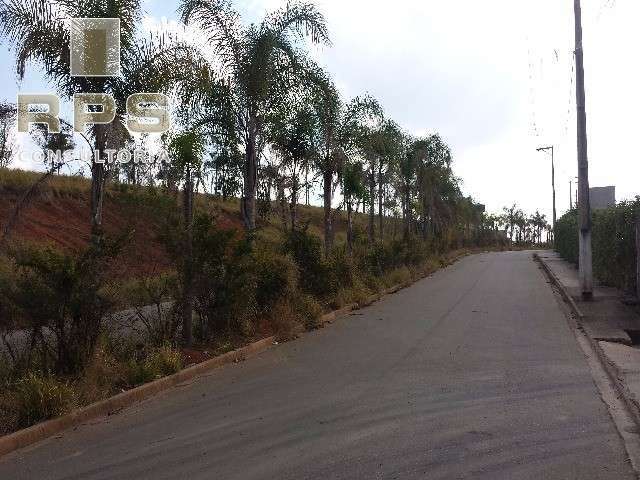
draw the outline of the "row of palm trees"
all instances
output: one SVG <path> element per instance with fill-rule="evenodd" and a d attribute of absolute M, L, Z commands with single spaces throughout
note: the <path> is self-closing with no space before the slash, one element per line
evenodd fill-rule
<path fill-rule="evenodd" d="M 488 227 L 495 230 L 502 228 L 510 242 L 534 244 L 542 244 L 550 242 L 553 234 L 551 225 L 548 224 L 546 217 L 537 210 L 534 214 L 528 215 L 514 203 L 512 206 L 503 208 L 503 213 L 498 215 L 494 214 L 488 215 L 486 219 Z M 546 235 L 544 239 L 542 235 Z"/>
<path fill-rule="evenodd" d="M 386 116 L 378 101 L 366 94 L 345 102 L 330 75 L 308 57 L 305 40 L 327 46 L 331 45 L 325 19 L 313 4 L 295 0 L 266 15 L 261 22 L 246 26 L 229 0 L 182 0 L 178 12 L 185 31 L 146 36 L 141 32 L 142 0 L 6 0 L 0 7 L 0 33 L 15 47 L 17 76 L 22 80 L 28 63 L 36 63 L 61 97 L 71 99 L 75 93 L 108 93 L 115 98 L 118 114 L 110 125 L 93 125 L 84 139 L 93 151 L 122 148 L 132 143 L 152 143 L 150 138 L 133 138 L 126 129 L 126 98 L 135 92 L 165 92 L 173 99 L 174 126 L 160 140 L 171 154 L 170 164 L 128 165 L 116 170 L 96 161 L 91 163 L 91 232 L 96 245 L 102 240 L 102 214 L 105 183 L 121 174 L 132 183 L 163 181 L 164 186 L 184 189 L 185 219 L 190 219 L 194 191 L 208 191 L 227 198 L 239 194 L 245 230 L 252 232 L 259 226 L 260 205 L 289 204 L 284 222 L 292 229 L 299 227 L 298 205 L 303 195 L 308 204 L 315 186 L 319 183 L 323 203 L 325 253 L 331 252 L 334 242 L 334 224 L 338 210 L 346 212 L 349 250 L 353 242 L 353 213 L 361 207 L 368 214 L 367 236 L 370 243 L 382 238 L 391 220 L 401 219 L 403 237 L 468 238 L 486 223 L 482 206 L 462 195 L 459 180 L 453 175 L 451 150 L 438 134 L 415 138 Z M 121 75 L 114 77 L 71 77 L 70 72 L 70 33 L 65 20 L 73 18 L 121 18 Z"/>

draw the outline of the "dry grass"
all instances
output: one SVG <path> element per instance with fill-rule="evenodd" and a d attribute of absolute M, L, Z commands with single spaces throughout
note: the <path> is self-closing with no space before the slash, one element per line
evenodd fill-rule
<path fill-rule="evenodd" d="M 89 179 L 79 176 L 52 175 L 41 188 L 41 193 L 49 193 L 59 197 L 66 196 L 74 198 L 78 198 L 90 191 L 90 183 Z M 27 171 L 16 169 L 0 168 L 0 192 L 16 194 L 21 194 L 25 192 L 40 179 L 44 173 Z"/>
<path fill-rule="evenodd" d="M 281 301 L 276 304 L 270 313 L 270 318 L 277 341 L 284 342 L 293 340 L 299 337 L 304 330 L 300 316 L 296 312 L 292 305 L 286 301 Z"/>

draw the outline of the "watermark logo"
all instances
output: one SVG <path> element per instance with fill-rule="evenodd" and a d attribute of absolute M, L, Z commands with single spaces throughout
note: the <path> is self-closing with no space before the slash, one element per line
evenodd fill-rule
<path fill-rule="evenodd" d="M 71 22 L 70 41 L 70 58 L 71 76 L 92 77 L 106 77 L 119 75 L 121 70 L 120 59 L 120 18 L 72 18 Z"/>
<path fill-rule="evenodd" d="M 166 165 L 170 163 L 169 153 L 164 149 L 159 149 L 154 155 L 149 150 L 138 148 L 132 149 L 124 148 L 120 149 L 90 150 L 85 148 L 77 150 L 54 150 L 50 149 L 27 152 L 20 150 L 17 153 L 18 159 L 22 162 L 30 161 L 33 163 L 44 163 L 48 165 L 63 165 L 65 163 L 65 156 L 68 152 L 73 153 L 74 159 L 90 163 L 104 164 L 111 165 L 115 164 L 126 165 L 130 163 L 136 164 L 155 164 Z"/>
<path fill-rule="evenodd" d="M 72 18 L 71 22 L 70 47 L 70 76 L 75 77 L 108 77 L 117 76 L 121 74 L 120 55 L 120 18 Z M 170 120 L 168 108 L 169 99 L 166 95 L 158 93 L 137 93 L 129 96 L 126 103 L 127 127 L 131 133 L 163 133 L 170 129 Z M 55 94 L 19 94 L 17 104 L 17 120 L 18 132 L 27 133 L 31 124 L 44 124 L 50 133 L 60 133 L 61 129 L 59 116 L 60 100 Z M 114 121 L 117 111 L 114 97 L 104 93 L 78 93 L 73 96 L 74 128 L 75 132 L 84 132 L 87 126 L 99 124 L 108 124 Z"/>

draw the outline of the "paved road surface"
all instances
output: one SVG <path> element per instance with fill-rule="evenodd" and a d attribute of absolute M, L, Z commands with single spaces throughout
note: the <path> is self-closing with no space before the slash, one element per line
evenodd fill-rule
<path fill-rule="evenodd" d="M 469 257 L 423 281 L 337 323 L 237 365 L 215 371 L 208 376 L 104 420 L 99 420 L 0 461 L 0 479 L 211 479 L 230 480 L 275 479 L 524 479 L 634 479 L 618 434 L 597 391 L 586 362 L 547 283 L 528 252 L 485 254 Z"/>

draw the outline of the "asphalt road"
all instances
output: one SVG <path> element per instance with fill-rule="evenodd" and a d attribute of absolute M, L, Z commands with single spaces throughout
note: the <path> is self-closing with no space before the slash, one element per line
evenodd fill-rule
<path fill-rule="evenodd" d="M 484 254 L 469 257 L 372 306 L 291 343 L 280 345 L 243 363 L 227 367 L 109 418 L 98 420 L 0 460 L 0 479 L 243 479 L 512 479 L 635 479 L 619 437 L 594 384 L 591 373 L 547 282 L 528 252 Z"/>

